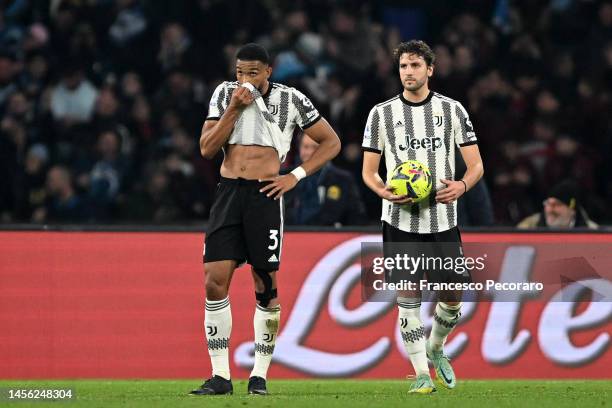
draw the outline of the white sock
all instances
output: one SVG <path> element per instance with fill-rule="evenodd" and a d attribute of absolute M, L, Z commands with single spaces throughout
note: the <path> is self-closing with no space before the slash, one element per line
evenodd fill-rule
<path fill-rule="evenodd" d="M 449 305 L 438 301 L 434 313 L 431 333 L 428 341 L 431 349 L 438 351 L 442 350 L 444 344 L 448 336 L 452 331 L 461 315 L 460 311 L 461 307 L 461 303 L 454 305 Z"/>
<path fill-rule="evenodd" d="M 424 326 L 420 318 L 420 299 L 416 298 L 397 298 L 399 312 L 398 317 L 398 321 L 405 349 L 415 370 L 416 375 L 426 374 L 430 376 L 428 362 L 426 355 Z"/>
<path fill-rule="evenodd" d="M 253 320 L 255 339 L 255 357 L 254 366 L 249 377 L 257 376 L 266 379 L 268 369 L 271 362 L 280 322 L 280 305 L 267 309 L 257 304 Z"/>
<path fill-rule="evenodd" d="M 230 381 L 229 354 L 229 342 L 232 326 L 232 318 L 229 297 L 218 301 L 213 301 L 206 299 L 205 322 L 205 326 L 208 350 L 211 359 L 212 371 L 212 375 L 218 375 Z"/>

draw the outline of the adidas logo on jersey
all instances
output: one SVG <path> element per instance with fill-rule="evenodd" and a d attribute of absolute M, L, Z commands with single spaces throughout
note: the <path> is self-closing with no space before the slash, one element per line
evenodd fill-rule
<path fill-rule="evenodd" d="M 395 124 L 395 128 L 403 126 L 403 124 L 401 120 L 397 120 L 399 121 Z"/>
<path fill-rule="evenodd" d="M 268 259 L 268 262 L 279 262 L 277 256 L 275 254 L 271 254 L 273 255 Z"/>

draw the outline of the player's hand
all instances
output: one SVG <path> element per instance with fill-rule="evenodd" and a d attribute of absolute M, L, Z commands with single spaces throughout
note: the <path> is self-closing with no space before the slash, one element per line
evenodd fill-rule
<path fill-rule="evenodd" d="M 253 102 L 253 97 L 250 91 L 246 87 L 240 86 L 233 90 L 228 109 L 233 108 L 233 109 L 242 110 Z"/>
<path fill-rule="evenodd" d="M 407 195 L 398 195 L 394 194 L 394 189 L 392 186 L 386 185 L 384 189 L 381 193 L 381 198 L 385 199 L 395 204 L 401 205 L 413 203 L 413 199 Z"/>
<path fill-rule="evenodd" d="M 444 179 L 439 180 L 446 185 L 445 187 L 437 191 L 435 198 L 438 203 L 449 204 L 456 200 L 465 193 L 465 186 L 463 182 Z"/>
<path fill-rule="evenodd" d="M 273 197 L 275 201 L 280 198 L 285 193 L 291 190 L 297 185 L 298 181 L 296 177 L 292 174 L 286 174 L 288 175 L 279 176 L 273 179 L 259 180 L 262 181 L 272 181 L 268 184 L 261 189 L 260 188 L 260 192 L 265 193 L 267 197 Z"/>

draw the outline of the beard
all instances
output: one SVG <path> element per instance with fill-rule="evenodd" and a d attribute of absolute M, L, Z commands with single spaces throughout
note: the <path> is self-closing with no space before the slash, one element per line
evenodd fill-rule
<path fill-rule="evenodd" d="M 405 81 L 403 84 L 405 89 L 409 91 L 417 91 L 423 87 L 425 85 L 426 81 L 425 79 L 421 80 L 415 80 L 412 82 L 408 84 Z"/>
<path fill-rule="evenodd" d="M 546 223 L 548 227 L 559 228 L 565 228 L 569 227 L 571 223 L 573 218 L 572 214 L 565 215 L 561 214 L 557 215 L 558 214 L 551 214 L 546 216 Z"/>

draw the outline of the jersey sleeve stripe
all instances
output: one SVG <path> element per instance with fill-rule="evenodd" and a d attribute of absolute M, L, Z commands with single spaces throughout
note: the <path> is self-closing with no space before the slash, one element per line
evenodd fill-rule
<path fill-rule="evenodd" d="M 361 147 L 362 151 L 367 151 L 379 154 L 381 154 L 383 153 L 379 150 L 374 148 L 363 146 Z"/>
<path fill-rule="evenodd" d="M 469 141 L 464 143 L 459 144 L 460 147 L 470 146 L 471 145 L 478 144 L 478 141 L 476 140 L 471 140 L 473 141 Z"/>
<path fill-rule="evenodd" d="M 300 128 L 303 130 L 304 130 L 312 126 L 322 118 L 322 117 L 320 114 L 316 116 L 314 120 L 311 121 L 307 124 Z"/>

